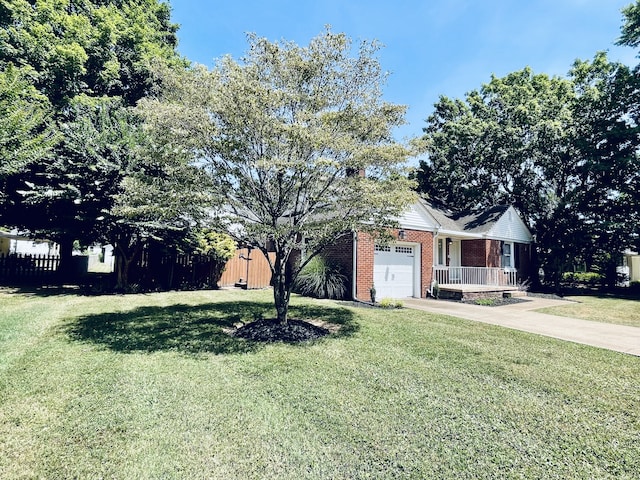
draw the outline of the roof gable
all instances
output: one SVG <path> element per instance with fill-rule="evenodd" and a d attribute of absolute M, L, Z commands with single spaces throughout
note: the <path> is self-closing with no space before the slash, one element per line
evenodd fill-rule
<path fill-rule="evenodd" d="M 402 228 L 429 231 L 436 231 L 440 226 L 437 220 L 425 206 L 421 201 L 413 203 L 410 207 L 398 220 L 399 223 Z"/>
<path fill-rule="evenodd" d="M 414 228 L 422 211 L 422 229 L 434 231 L 438 230 L 446 234 L 465 236 L 472 238 L 486 238 L 524 243 L 532 242 L 532 236 L 528 229 L 517 212 L 512 206 L 500 205 L 488 208 L 480 212 L 455 212 L 435 207 L 424 200 L 414 203 L 408 213 L 401 218 L 400 223 L 404 228 Z"/>
<path fill-rule="evenodd" d="M 511 205 L 503 213 L 492 226 L 490 230 L 486 233 L 488 237 L 500 240 L 513 241 L 523 243 L 530 243 L 533 239 L 531 233 L 515 209 Z"/>

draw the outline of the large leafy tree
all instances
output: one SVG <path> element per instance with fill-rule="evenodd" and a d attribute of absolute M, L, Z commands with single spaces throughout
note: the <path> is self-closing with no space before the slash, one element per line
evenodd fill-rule
<path fill-rule="evenodd" d="M 616 269 L 620 253 L 636 244 L 640 231 L 640 194 L 637 188 L 640 180 L 640 158 L 638 154 L 640 143 L 640 128 L 638 124 L 638 106 L 640 102 L 640 78 L 626 66 L 608 62 L 601 53 L 591 62 L 576 62 L 571 74 L 579 94 L 573 110 L 577 128 L 575 144 L 581 162 L 578 169 L 578 183 L 570 197 L 581 217 L 583 238 L 587 240 L 579 252 L 589 264 L 597 265 L 605 276 L 608 286 L 616 286 Z"/>
<path fill-rule="evenodd" d="M 49 188 L 36 188 L 19 192 L 26 198 L 19 213 L 30 215 L 32 224 L 40 226 L 36 233 L 46 233 L 62 240 L 61 246 L 69 246 L 74 239 L 81 238 L 86 241 L 98 241 L 112 244 L 116 251 L 117 288 L 127 288 L 129 267 L 139 256 L 145 243 L 149 240 L 172 242 L 186 236 L 188 230 L 204 217 L 204 206 L 211 204 L 206 193 L 207 178 L 202 170 L 192 165 L 192 158 L 184 151 L 169 150 L 159 145 L 152 133 L 146 131 L 141 119 L 134 109 L 124 106 L 122 100 L 106 97 L 96 99 L 79 96 L 60 126 L 64 134 L 60 148 L 65 152 L 64 156 L 53 156 L 39 174 Z"/>
<path fill-rule="evenodd" d="M 638 78 L 624 65 L 609 62 L 603 52 L 591 62 L 577 62 L 566 80 L 533 73 L 528 68 L 491 81 L 466 95 L 465 100 L 440 99 L 428 120 L 424 139 L 428 155 L 416 175 L 421 191 L 433 199 L 459 209 L 481 209 L 496 204 L 510 203 L 518 208 L 537 237 L 540 261 L 548 278 L 557 283 L 563 270 L 572 263 L 585 262 L 598 265 L 614 283 L 616 255 L 634 240 L 636 194 L 632 185 L 637 185 L 640 166 L 637 155 L 638 141 L 637 114 Z"/>
<path fill-rule="evenodd" d="M 149 119 L 166 132 L 165 138 L 198 151 L 204 164 L 212 173 L 220 197 L 224 200 L 225 212 L 217 219 L 239 241 L 262 251 L 270 262 L 278 321 L 286 323 L 292 283 L 302 267 L 329 244 L 356 229 L 380 230 L 391 224 L 390 217 L 401 213 L 413 196 L 402 168 L 409 151 L 392 139 L 392 129 L 403 122 L 405 107 L 383 102 L 381 90 L 385 77 L 377 58 L 378 44 L 362 42 L 356 55 L 352 57 L 352 42 L 344 35 L 327 31 L 303 47 L 287 42 L 273 42 L 250 35 L 248 53 L 240 63 L 229 57 L 223 58 L 214 70 L 194 69 L 187 77 L 176 80 L 159 100 L 145 103 Z M 302 261 L 295 262 L 295 252 L 302 252 Z M 272 261 L 267 253 L 270 249 L 276 253 Z"/>
<path fill-rule="evenodd" d="M 35 74 L 35 86 L 46 95 L 54 106 L 62 107 L 79 94 L 94 96 L 115 96 L 123 98 L 127 105 L 131 105 L 147 94 L 153 86 L 152 71 L 153 63 L 159 61 L 179 65 L 184 62 L 175 54 L 177 26 L 170 22 L 170 9 L 169 4 L 153 0 L 4 0 L 0 5 L 0 67 L 12 64 L 19 67 L 29 66 Z"/>
<path fill-rule="evenodd" d="M 489 205 L 509 203 L 518 207 L 530 226 L 562 197 L 571 182 L 571 148 L 569 140 L 572 130 L 570 108 L 573 92 L 569 81 L 533 72 L 528 68 L 500 78 L 493 77 L 489 83 L 467 94 L 464 100 L 441 97 L 427 123 L 425 137 L 428 159 L 422 162 L 417 174 L 420 190 L 437 203 L 461 209 L 481 209 Z"/>
<path fill-rule="evenodd" d="M 135 150 L 133 142 L 141 141 L 141 135 L 127 135 L 128 114 L 115 114 L 115 110 L 123 111 L 151 92 L 157 83 L 152 73 L 157 64 L 183 69 L 185 63 L 176 53 L 176 26 L 170 23 L 170 6 L 157 0 L 108 0 L 104 1 L 76 0 L 7 0 L 0 5 L 0 68 L 8 69 L 16 67 L 30 70 L 34 88 L 53 106 L 52 119 L 61 140 L 48 158 L 17 171 L 7 179 L 6 192 L 10 199 L 2 215 L 5 222 L 52 238 L 61 244 L 62 272 L 70 259 L 72 241 L 79 240 L 83 243 L 95 240 L 104 229 L 103 211 L 109 211 L 122 184 L 121 179 L 130 174 L 130 170 L 114 171 L 117 166 L 128 168 L 136 164 L 125 161 L 126 152 Z"/>
<path fill-rule="evenodd" d="M 55 131 L 49 126 L 50 109 L 49 103 L 44 95 L 40 94 L 30 83 L 27 71 L 11 66 L 0 72 L 0 202 L 2 202 L 6 188 L 5 179 L 22 171 L 29 165 L 41 159 L 54 146 L 56 139 Z"/>

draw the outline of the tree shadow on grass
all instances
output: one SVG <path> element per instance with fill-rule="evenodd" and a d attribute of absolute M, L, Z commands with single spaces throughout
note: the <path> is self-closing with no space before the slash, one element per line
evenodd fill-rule
<path fill-rule="evenodd" d="M 210 354 L 237 354 L 257 351 L 264 344 L 234 337 L 231 333 L 240 324 L 244 324 L 263 318 L 274 317 L 273 304 L 268 302 L 222 302 L 194 306 L 179 304 L 166 307 L 141 307 L 131 311 L 97 314 L 70 319 L 64 328 L 67 335 L 74 341 L 92 343 L 114 351 L 127 353 L 173 351 L 189 355 Z M 353 335 L 359 328 L 351 311 L 343 307 L 297 306 L 291 305 L 289 317 L 304 320 L 313 320 L 337 327 L 337 331 L 329 336 L 334 338 Z"/>

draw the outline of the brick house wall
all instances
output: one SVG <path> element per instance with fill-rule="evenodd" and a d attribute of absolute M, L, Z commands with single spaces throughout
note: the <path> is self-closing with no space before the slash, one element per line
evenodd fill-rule
<path fill-rule="evenodd" d="M 356 282 L 356 288 L 355 297 L 360 300 L 370 301 L 370 289 L 373 284 L 374 256 L 374 250 L 375 242 L 371 235 L 362 232 L 358 232 L 357 237 L 357 271 L 355 272 Z"/>
<path fill-rule="evenodd" d="M 353 267 L 353 234 L 349 234 L 342 237 L 326 248 L 318 255 L 322 257 L 330 264 L 338 266 L 341 272 L 347 277 L 346 292 L 346 298 L 352 298 Z"/>
<path fill-rule="evenodd" d="M 478 267 L 486 267 L 488 246 L 487 245 L 487 241 L 482 239 L 475 239 L 473 240 L 463 240 L 461 243 L 461 263 L 463 266 Z"/>
<path fill-rule="evenodd" d="M 463 240 L 461 243 L 461 262 L 462 266 L 475 267 L 488 267 L 492 268 L 501 266 L 501 248 L 500 241 L 496 240 L 478 239 L 472 240 Z"/>
<path fill-rule="evenodd" d="M 502 254 L 501 243 L 499 240 L 486 240 L 487 244 L 488 251 L 487 256 L 487 262 L 486 266 L 492 268 L 497 268 L 501 267 L 501 258 Z"/>

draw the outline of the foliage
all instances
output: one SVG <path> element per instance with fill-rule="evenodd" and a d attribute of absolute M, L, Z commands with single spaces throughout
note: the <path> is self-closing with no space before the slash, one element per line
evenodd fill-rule
<path fill-rule="evenodd" d="M 157 85 L 151 69 L 156 63 L 180 69 L 185 63 L 176 52 L 176 26 L 169 22 L 169 6 L 156 0 L 113 0 L 101 1 L 79 0 L 7 0 L 0 9 L 0 70 L 16 68 L 28 73 L 35 104 L 40 99 L 52 108 L 50 123 L 60 141 L 48 157 L 14 170 L 6 182 L 7 203 L 0 215 L 5 223 L 57 241 L 61 246 L 61 272 L 70 260 L 72 241 L 77 240 L 84 244 L 99 238 L 118 236 L 120 243 L 131 243 L 131 238 L 143 236 L 157 229 L 158 208 L 149 219 L 146 212 L 136 219 L 137 225 L 146 225 L 142 236 L 127 225 L 131 209 L 127 211 L 121 199 L 140 201 L 142 186 L 147 198 L 161 201 L 148 202 L 150 211 L 155 203 L 166 203 L 171 197 L 163 194 L 162 179 L 142 178 L 155 173 L 151 166 L 157 159 L 140 160 L 141 153 L 149 144 L 134 114 L 128 109 Z M 123 228 L 116 234 L 114 211 L 116 204 L 120 211 L 115 215 Z M 133 168 L 141 169 L 134 175 Z M 137 214 L 142 209 L 138 203 Z"/>
<path fill-rule="evenodd" d="M 212 256 L 220 259 L 226 261 L 234 256 L 236 249 L 236 244 L 232 238 L 227 234 L 214 231 L 210 229 L 204 229 L 196 234 L 198 245 L 195 253 Z"/>
<path fill-rule="evenodd" d="M 294 292 L 317 298 L 344 299 L 347 292 L 347 286 L 348 280 L 339 267 L 330 263 L 330 262 L 321 256 L 317 256 L 310 260 L 300 272 L 295 281 L 293 288 Z"/>
<path fill-rule="evenodd" d="M 625 45 L 636 48 L 640 46 L 640 1 L 636 0 L 635 3 L 630 4 L 622 10 L 624 17 L 624 22 L 621 29 L 622 33 L 620 38 L 617 43 L 619 45 Z"/>
<path fill-rule="evenodd" d="M 383 298 L 379 301 L 378 306 L 382 308 L 395 309 L 403 308 L 404 305 L 402 301 L 400 300 L 389 298 Z"/>
<path fill-rule="evenodd" d="M 53 129 L 49 125 L 50 106 L 46 98 L 41 94 L 30 84 L 27 70 L 10 66 L 0 72 L 0 188 L 0 198 L 5 190 L 4 179 L 23 170 L 30 164 L 44 157 L 54 144 L 56 139 Z"/>
<path fill-rule="evenodd" d="M 236 243 L 229 235 L 209 229 L 202 229 L 196 233 L 198 245 L 196 252 L 207 256 L 212 259 L 211 272 L 210 270 L 211 287 L 215 289 L 225 269 L 227 261 L 234 256 L 236 249 Z"/>
<path fill-rule="evenodd" d="M 594 287 L 601 283 L 604 277 L 599 273 L 595 272 L 565 272 L 562 277 L 563 281 L 567 282 L 587 285 L 591 287 Z"/>
<path fill-rule="evenodd" d="M 151 72 L 153 62 L 164 61 L 177 66 L 183 63 L 175 53 L 177 26 L 170 23 L 170 6 L 157 0 L 110 0 L 102 1 L 80 0 L 7 0 L 2 3 L 0 46 L 0 68 L 7 65 L 28 66 L 33 70 L 36 88 L 46 95 L 56 108 L 62 108 L 77 95 L 120 97 L 130 106 L 151 91 L 153 84 Z"/>
<path fill-rule="evenodd" d="M 479 298 L 473 301 L 473 303 L 477 305 L 486 306 L 494 306 L 498 303 L 498 299 L 494 298 Z"/>
<path fill-rule="evenodd" d="M 560 180 L 567 175 L 567 147 L 557 148 L 567 144 L 570 118 L 567 101 L 571 94 L 570 82 L 562 79 L 534 73 L 528 68 L 500 78 L 494 76 L 489 83 L 467 94 L 464 101 L 441 97 L 425 129 L 425 139 L 429 160 L 422 162 L 417 176 L 420 188 L 434 203 L 463 210 L 473 210 L 496 204 L 514 204 L 530 226 L 544 211 L 543 207 L 562 195 L 567 185 Z"/>
<path fill-rule="evenodd" d="M 280 322 L 285 322 L 292 284 L 302 268 L 330 243 L 356 229 L 382 229 L 394 223 L 390 219 L 401 213 L 413 197 L 403 167 L 409 151 L 392 139 L 392 129 L 403 122 L 405 107 L 383 102 L 380 90 L 385 78 L 376 55 L 379 48 L 377 42 L 362 42 L 355 57 L 351 57 L 352 43 L 345 35 L 326 31 L 304 47 L 288 42 L 274 43 L 250 34 L 248 52 L 240 64 L 229 57 L 222 58 L 213 71 L 196 67 L 183 76 L 164 75 L 166 89 L 158 100 L 143 102 L 149 122 L 162 132 L 166 142 L 195 150 L 212 173 L 220 197 L 226 206 L 218 221 L 239 242 L 259 249 L 266 257 L 270 249 L 275 255 L 269 261 L 273 276 L 274 298 Z M 293 265 L 292 253 L 305 251 L 305 261 Z"/>

